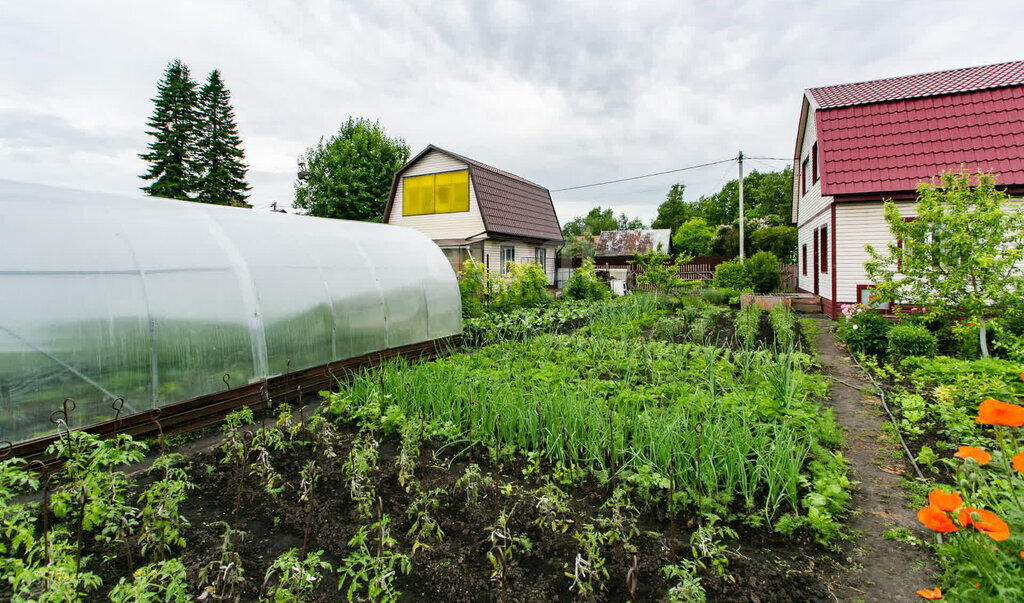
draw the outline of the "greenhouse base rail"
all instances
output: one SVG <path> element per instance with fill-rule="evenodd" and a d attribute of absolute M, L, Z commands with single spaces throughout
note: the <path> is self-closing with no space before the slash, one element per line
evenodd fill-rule
<path fill-rule="evenodd" d="M 127 434 L 136 438 L 160 435 L 165 436 L 191 432 L 220 423 L 228 413 L 246 407 L 256 411 L 263 410 L 273 405 L 299 399 L 303 395 L 331 388 L 337 380 L 348 380 L 357 371 L 393 358 L 402 357 L 413 360 L 428 360 L 446 355 L 461 343 L 461 334 L 388 349 L 280 375 L 260 381 L 133 414 L 86 426 L 80 430 L 106 437 L 118 434 Z M 61 434 L 55 433 L 47 436 L 26 441 L 13 445 L 5 454 L 29 460 L 53 461 L 44 452 Z M 229 384 L 229 377 L 225 376 L 225 384 Z"/>

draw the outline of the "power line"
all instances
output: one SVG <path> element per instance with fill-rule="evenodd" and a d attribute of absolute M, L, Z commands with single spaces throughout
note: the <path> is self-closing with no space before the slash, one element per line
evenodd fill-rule
<path fill-rule="evenodd" d="M 779 161 L 785 161 L 790 162 L 794 160 L 791 158 L 766 157 L 761 157 L 747 156 L 743 156 L 748 159 L 768 160 Z"/>
<path fill-rule="evenodd" d="M 712 162 L 689 166 L 682 168 L 642 175 L 595 183 L 581 185 L 552 190 L 549 192 L 559 192 L 599 186 L 653 177 L 673 173 L 685 171 L 736 161 L 735 157 Z"/>

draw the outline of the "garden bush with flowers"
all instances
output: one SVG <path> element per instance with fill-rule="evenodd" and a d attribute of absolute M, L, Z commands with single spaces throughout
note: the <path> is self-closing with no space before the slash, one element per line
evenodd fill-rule
<path fill-rule="evenodd" d="M 936 551 L 943 571 L 942 586 L 920 590 L 917 594 L 929 599 L 946 598 L 965 601 L 1024 600 L 1024 440 L 1020 431 L 1024 423 L 1024 406 L 989 398 L 979 403 L 974 421 L 980 427 L 975 442 L 986 442 L 978 446 L 960 445 L 952 456 L 952 485 L 936 487 L 928 493 L 928 505 L 918 511 L 917 518 L 923 525 L 944 537 Z M 1024 372 L 1019 377 L 1024 382 Z"/>

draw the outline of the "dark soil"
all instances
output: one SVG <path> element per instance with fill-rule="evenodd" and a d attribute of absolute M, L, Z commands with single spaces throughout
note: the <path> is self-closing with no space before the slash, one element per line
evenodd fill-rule
<path fill-rule="evenodd" d="M 578 549 L 573 529 L 609 513 L 600 507 L 608 498 L 609 488 L 587 483 L 571 491 L 571 527 L 564 533 L 537 526 L 537 481 L 522 479 L 523 464 L 507 462 L 496 467 L 486 459 L 486 450 L 477 450 L 475 459 L 495 483 L 481 491 L 479 502 L 472 504 L 463 489 L 454 486 L 468 464 L 465 456 L 454 459 L 447 452 L 425 445 L 415 467 L 420 490 L 442 489 L 436 516 L 444 533 L 444 540 L 412 556 L 412 572 L 395 580 L 404 600 L 485 601 L 503 598 L 488 557 L 491 530 L 502 509 L 510 510 L 509 531 L 527 536 L 532 545 L 529 551 L 513 554 L 508 567 L 505 601 L 573 601 L 571 572 Z M 709 601 L 832 601 L 825 576 L 838 560 L 813 542 L 775 535 L 771 530 L 736 526 L 739 538 L 727 541 L 730 551 L 725 576 L 718 576 L 711 566 L 699 575 Z M 272 463 L 290 484 L 276 499 L 263 491 L 252 477 L 244 477 L 237 525 L 246 534 L 237 544 L 245 579 L 234 592 L 242 602 L 258 599 L 267 569 L 274 559 L 291 548 L 302 549 L 308 508 L 298 500 L 298 474 L 313 452 L 303 447 L 277 453 Z M 187 472 L 197 485 L 181 512 L 191 523 L 185 534 L 188 544 L 180 553 L 193 595 L 201 594 L 200 570 L 219 558 L 225 522 L 232 525 L 239 471 L 219 463 L 220 451 L 209 447 L 190 456 Z M 358 528 L 375 520 L 356 517 L 342 469 L 355 433 L 342 435 L 332 458 L 317 455 L 322 477 L 316 487 L 307 551 L 324 550 L 323 558 L 336 568 L 352 550 L 347 544 Z M 696 526 L 691 515 L 680 515 L 674 524 L 656 511 L 639 514 L 639 534 L 633 537 L 639 573 L 636 600 L 660 600 L 672 586 L 659 572 L 676 557 L 691 557 L 689 538 Z M 409 555 L 413 544 L 406 535 L 413 521 L 405 512 L 415 497 L 399 485 L 395 465 L 397 450 L 396 438 L 383 438 L 373 481 L 400 552 Z M 86 600 L 105 601 L 108 590 L 130 572 L 124 551 L 89 544 L 85 568 L 102 576 L 103 586 Z M 626 579 L 633 557 L 618 543 L 604 546 L 608 578 L 596 600 L 629 601 Z M 344 601 L 344 593 L 337 590 L 338 575 L 327 571 L 310 601 Z M 135 569 L 146 562 L 134 548 L 130 557 Z"/>

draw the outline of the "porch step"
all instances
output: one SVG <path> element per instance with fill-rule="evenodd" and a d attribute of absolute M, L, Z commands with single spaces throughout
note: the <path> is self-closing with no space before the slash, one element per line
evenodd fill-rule
<path fill-rule="evenodd" d="M 793 311 L 805 313 L 821 313 L 822 309 L 821 298 L 816 296 L 809 296 L 805 297 L 796 297 L 792 299 L 791 308 Z"/>

